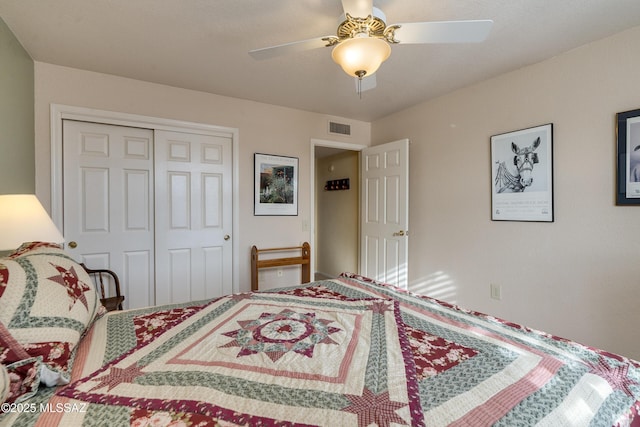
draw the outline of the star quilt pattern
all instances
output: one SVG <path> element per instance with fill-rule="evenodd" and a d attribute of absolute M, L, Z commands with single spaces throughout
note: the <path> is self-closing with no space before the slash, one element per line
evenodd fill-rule
<path fill-rule="evenodd" d="M 255 293 L 224 297 L 206 305 L 147 344 L 136 348 L 62 391 L 58 395 L 93 403 L 102 403 L 155 412 L 199 414 L 216 421 L 240 425 L 324 425 L 334 423 L 350 425 L 423 425 L 413 355 L 402 325 L 398 304 L 392 300 L 374 298 L 341 300 L 281 294 L 263 294 Z"/>

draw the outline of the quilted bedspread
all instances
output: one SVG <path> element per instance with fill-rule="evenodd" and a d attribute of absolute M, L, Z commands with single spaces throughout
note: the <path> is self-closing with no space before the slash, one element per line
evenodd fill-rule
<path fill-rule="evenodd" d="M 36 409 L 5 414 L 0 422 L 15 422 L 24 425 L 105 425 L 114 426 L 207 425 L 448 426 L 592 426 L 635 425 L 640 423 L 640 366 L 637 362 L 425 297 L 419 296 L 353 275 L 270 292 L 236 294 L 201 303 L 111 313 L 97 320 L 76 350 L 70 385 L 44 390 L 24 404 Z"/>

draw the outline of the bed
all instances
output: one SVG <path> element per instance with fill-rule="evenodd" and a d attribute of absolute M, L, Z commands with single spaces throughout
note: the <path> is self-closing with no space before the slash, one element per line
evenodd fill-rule
<path fill-rule="evenodd" d="M 268 291 L 233 294 L 207 301 L 106 313 L 83 271 L 62 249 L 50 244 L 30 243 L 0 262 L 0 356 L 2 363 L 2 425 L 70 426 L 95 425 L 122 426 L 296 425 L 463 426 L 613 426 L 640 425 L 640 365 L 635 361 L 492 317 L 348 273 L 338 278 Z"/>

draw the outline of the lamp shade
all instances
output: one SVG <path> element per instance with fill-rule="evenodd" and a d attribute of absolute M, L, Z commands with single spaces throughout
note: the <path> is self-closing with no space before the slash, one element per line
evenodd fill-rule
<path fill-rule="evenodd" d="M 40 241 L 56 243 L 64 243 L 64 238 L 35 195 L 13 194 L 9 195 L 0 195 L 0 250 L 9 250 L 17 248 L 24 242 L 35 241 Z"/>
<path fill-rule="evenodd" d="M 391 52 L 391 48 L 387 42 L 379 38 L 364 36 L 358 36 L 343 41 L 334 47 L 332 53 L 332 57 L 335 62 L 340 65 L 347 74 L 358 77 L 368 76 L 372 75 L 389 56 Z"/>

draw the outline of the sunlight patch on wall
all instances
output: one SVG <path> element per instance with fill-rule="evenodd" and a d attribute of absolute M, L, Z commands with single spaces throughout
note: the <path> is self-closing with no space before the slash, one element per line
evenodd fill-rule
<path fill-rule="evenodd" d="M 456 305 L 457 288 L 450 276 L 442 271 L 438 271 L 424 277 L 413 281 L 409 285 L 409 290 L 418 294 L 427 296 L 448 302 Z"/>
<path fill-rule="evenodd" d="M 363 276 L 365 276 L 378 281 L 396 286 L 403 289 L 407 289 L 408 283 L 408 272 L 407 263 L 397 264 L 397 267 L 390 267 L 386 270 L 378 271 L 377 268 L 373 271 L 365 271 Z"/>

